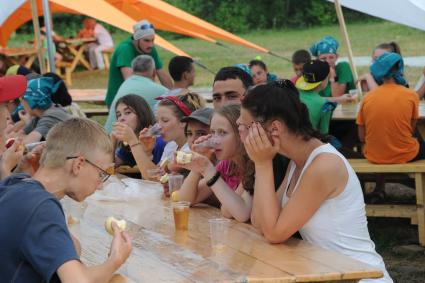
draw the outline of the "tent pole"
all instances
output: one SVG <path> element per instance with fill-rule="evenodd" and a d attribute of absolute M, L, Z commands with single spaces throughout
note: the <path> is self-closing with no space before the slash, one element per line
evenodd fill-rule
<path fill-rule="evenodd" d="M 42 1 L 43 5 L 43 9 L 44 19 L 46 31 L 47 46 L 48 56 L 48 61 L 50 69 L 50 72 L 55 72 L 55 60 L 54 56 L 55 56 L 53 48 L 52 31 L 52 27 L 50 19 L 50 13 L 49 0 L 44 0 Z"/>
<path fill-rule="evenodd" d="M 335 7 L 340 27 L 341 33 L 348 51 L 348 55 L 349 61 L 353 74 L 354 80 L 356 83 L 357 88 L 359 92 L 359 96 L 361 97 L 362 96 L 362 92 L 360 84 L 360 82 L 358 82 L 358 76 L 356 68 L 354 63 L 353 54 L 348 34 L 346 27 L 344 18 L 342 10 L 340 3 L 340 0 L 334 0 Z"/>
<path fill-rule="evenodd" d="M 42 46 L 41 38 L 40 33 L 40 28 L 38 18 L 38 11 L 37 7 L 36 0 L 32 0 L 30 1 L 31 7 L 32 17 L 34 32 L 35 40 L 34 45 L 35 47 L 38 51 L 38 58 L 40 70 L 40 73 L 43 74 L 46 72 L 44 58 L 44 49 Z"/>

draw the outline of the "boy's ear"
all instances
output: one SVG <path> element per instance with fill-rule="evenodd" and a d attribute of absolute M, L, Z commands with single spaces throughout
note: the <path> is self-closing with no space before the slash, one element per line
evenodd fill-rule
<path fill-rule="evenodd" d="M 72 170 L 71 170 L 73 175 L 76 176 L 79 174 L 82 169 L 83 165 L 84 165 L 85 161 L 84 157 L 80 156 L 72 160 Z"/>

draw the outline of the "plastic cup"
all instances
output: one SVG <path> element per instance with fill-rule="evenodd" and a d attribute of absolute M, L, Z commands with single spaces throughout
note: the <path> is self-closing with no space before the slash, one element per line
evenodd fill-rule
<path fill-rule="evenodd" d="M 350 90 L 349 91 L 349 96 L 354 98 L 351 102 L 351 103 L 356 104 L 358 102 L 359 96 L 359 91 L 356 89 L 352 89 Z"/>
<path fill-rule="evenodd" d="M 152 181 L 159 182 L 159 181 L 161 177 L 164 173 L 164 170 L 160 168 L 152 168 L 147 170 L 148 179 Z"/>
<path fill-rule="evenodd" d="M 216 251 L 220 251 L 224 249 L 227 236 L 228 228 L 230 221 L 229 219 L 221 218 L 216 218 L 214 219 L 209 219 L 210 232 L 210 236 L 212 248 Z"/>
<path fill-rule="evenodd" d="M 79 224 L 84 215 L 85 211 L 87 208 L 88 204 L 85 202 L 77 202 L 70 199 L 66 199 L 64 203 L 64 209 L 67 215 L 67 221 L 68 225 L 77 224 Z"/>
<path fill-rule="evenodd" d="M 168 186 L 169 184 L 169 194 L 170 194 L 175 191 L 179 190 L 182 184 L 183 184 L 184 176 L 179 174 L 175 175 L 169 175 Z"/>
<path fill-rule="evenodd" d="M 189 209 L 190 203 L 185 201 L 182 201 L 178 202 L 174 202 L 173 205 L 173 213 L 175 225 L 175 229 L 178 230 L 188 230 L 189 218 Z"/>

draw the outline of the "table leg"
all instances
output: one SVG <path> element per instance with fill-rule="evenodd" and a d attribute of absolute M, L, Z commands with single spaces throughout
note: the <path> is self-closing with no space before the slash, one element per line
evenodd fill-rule
<path fill-rule="evenodd" d="M 79 62 L 80 62 L 90 71 L 92 71 L 93 70 L 91 66 L 83 56 L 84 49 L 86 45 L 87 44 L 82 44 L 78 50 L 77 50 L 72 46 L 70 46 L 68 47 L 72 54 L 75 56 L 73 61 L 71 65 L 71 71 L 72 73 L 75 69 L 78 63 Z"/>
<path fill-rule="evenodd" d="M 36 58 L 36 55 L 31 55 L 28 59 L 26 63 L 25 62 L 25 67 L 27 68 L 31 68 L 32 65 Z"/>

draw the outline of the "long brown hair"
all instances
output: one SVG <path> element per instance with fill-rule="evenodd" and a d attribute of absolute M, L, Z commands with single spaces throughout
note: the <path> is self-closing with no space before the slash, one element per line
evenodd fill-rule
<path fill-rule="evenodd" d="M 255 169 L 254 164 L 249 158 L 245 150 L 245 148 L 241 140 L 239 135 L 238 126 L 236 122 L 240 115 L 241 105 L 226 105 L 214 111 L 214 115 L 217 114 L 225 118 L 230 124 L 237 140 L 237 154 L 236 162 L 232 161 L 230 165 L 230 169 L 229 176 L 240 176 L 242 180 L 243 187 L 252 195 L 254 191 L 254 171 Z"/>
<path fill-rule="evenodd" d="M 137 136 L 142 129 L 147 128 L 155 123 L 155 118 L 153 113 L 149 105 L 146 100 L 142 97 L 138 95 L 133 94 L 129 94 L 124 96 L 117 100 L 115 107 L 115 111 L 120 103 L 124 104 L 132 109 L 138 118 L 138 126 L 134 131 Z"/>

